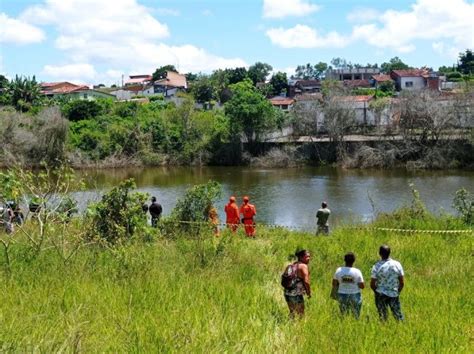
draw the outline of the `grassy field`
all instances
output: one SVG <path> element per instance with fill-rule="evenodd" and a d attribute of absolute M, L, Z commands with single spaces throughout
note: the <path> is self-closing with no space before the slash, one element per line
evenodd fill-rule
<path fill-rule="evenodd" d="M 138 241 L 110 249 L 94 245 L 82 248 L 65 264 L 54 248 L 46 248 L 36 257 L 31 257 L 31 250 L 20 237 L 10 250 L 11 272 L 6 271 L 4 253 L 0 257 L 3 271 L 0 275 L 0 352 L 105 352 L 111 352 L 304 353 L 332 352 L 351 353 L 421 353 L 436 352 L 473 353 L 472 234 L 400 234 L 383 231 L 340 229 L 327 238 L 279 229 L 260 229 L 257 239 L 246 239 L 241 233 L 234 235 L 225 232 L 217 239 L 210 232 L 197 241 L 184 238 L 168 240 L 159 237 L 149 242 Z M 392 248 L 393 257 L 401 262 L 406 272 L 406 286 L 400 299 L 407 320 L 400 324 L 391 319 L 385 325 L 379 322 L 371 290 L 363 290 L 364 301 L 360 320 L 339 317 L 337 303 L 329 298 L 331 279 L 345 252 L 352 251 L 358 256 L 355 266 L 360 268 L 368 282 L 371 267 L 378 259 L 378 246 L 387 242 Z M 298 248 L 307 248 L 313 253 L 310 268 L 314 297 L 307 301 L 307 312 L 304 320 L 290 321 L 278 279 L 290 255 Z"/>

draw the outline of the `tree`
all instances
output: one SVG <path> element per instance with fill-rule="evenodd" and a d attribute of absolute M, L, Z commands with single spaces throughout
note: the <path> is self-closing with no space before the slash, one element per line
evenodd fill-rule
<path fill-rule="evenodd" d="M 276 72 L 278 73 L 274 74 L 270 80 L 270 83 L 273 88 L 273 92 L 271 92 L 275 95 L 279 95 L 283 93 L 287 94 L 286 93 L 288 89 L 288 83 L 287 74 L 282 72 Z"/>
<path fill-rule="evenodd" d="M 322 111 L 324 115 L 324 125 L 331 141 L 336 144 L 337 153 L 337 157 L 340 161 L 344 159 L 346 152 L 346 145 L 344 140 L 344 136 L 349 133 L 351 128 L 355 125 L 356 117 L 354 108 L 351 102 L 344 99 L 343 97 L 332 94 L 326 97 L 322 106 Z"/>
<path fill-rule="evenodd" d="M 40 103 L 41 99 L 40 87 L 36 80 L 34 75 L 32 78 L 20 76 L 16 76 L 15 79 L 10 82 L 8 86 L 8 93 L 11 99 L 11 104 L 19 111 L 25 112 L 31 109 L 34 105 L 38 105 Z"/>
<path fill-rule="evenodd" d="M 311 79 L 315 77 L 315 70 L 311 64 L 307 63 L 306 65 L 298 65 L 295 71 L 295 75 L 294 78 L 297 79 L 301 79 L 306 80 Z"/>
<path fill-rule="evenodd" d="M 411 67 L 403 62 L 398 56 L 396 56 L 389 60 L 389 62 L 385 62 L 381 64 L 381 71 L 384 73 L 388 74 L 393 70 L 399 70 L 410 69 Z"/>
<path fill-rule="evenodd" d="M 238 139 L 243 133 L 252 150 L 253 144 L 260 139 L 261 135 L 275 128 L 275 115 L 274 110 L 270 102 L 260 93 L 255 88 L 251 80 L 248 79 L 230 86 L 232 97 L 225 105 L 225 114 L 229 117 L 231 134 Z"/>
<path fill-rule="evenodd" d="M 77 121 L 94 118 L 102 113 L 102 107 L 97 101 L 79 100 L 75 100 L 67 103 L 62 107 L 62 112 L 66 117 L 70 121 Z"/>
<path fill-rule="evenodd" d="M 241 68 L 227 69 L 224 70 L 228 79 L 228 83 L 230 84 L 234 84 L 242 81 L 248 77 L 247 69 L 244 67 L 239 67 Z"/>
<path fill-rule="evenodd" d="M 466 75 L 469 75 L 474 73 L 474 55 L 472 50 L 468 49 L 463 53 L 460 53 L 459 55 L 458 70 L 462 73 Z"/>
<path fill-rule="evenodd" d="M 8 86 L 9 81 L 8 80 L 4 75 L 0 75 L 0 89 L 7 88 Z"/>
<path fill-rule="evenodd" d="M 168 71 L 177 72 L 177 71 L 174 65 L 164 65 L 166 66 L 162 66 L 156 69 L 152 76 L 152 80 L 154 81 L 162 79 L 167 76 L 166 75 L 166 74 Z"/>
<path fill-rule="evenodd" d="M 266 63 L 258 62 L 248 68 L 248 76 L 252 81 L 255 85 L 259 82 L 265 82 L 266 79 L 269 74 L 273 69 L 271 65 Z"/>
<path fill-rule="evenodd" d="M 319 80 L 323 78 L 325 73 L 328 68 L 328 66 L 327 64 L 323 62 L 318 62 L 320 63 L 315 64 L 314 68 L 315 72 L 315 79 L 317 79 Z"/>
<path fill-rule="evenodd" d="M 211 81 L 209 77 L 205 75 L 201 75 L 192 83 L 191 91 L 194 97 L 197 102 L 202 103 L 208 102 L 215 99 L 216 94 L 213 86 Z"/>
<path fill-rule="evenodd" d="M 337 69 L 346 69 L 350 66 L 348 65 L 352 66 L 352 64 L 348 63 L 346 59 L 345 58 L 335 57 L 337 58 L 333 58 L 330 63 Z"/>
<path fill-rule="evenodd" d="M 190 72 L 185 74 L 186 79 L 188 82 L 192 82 L 196 80 L 200 77 L 200 75 L 192 73 L 193 72 Z"/>

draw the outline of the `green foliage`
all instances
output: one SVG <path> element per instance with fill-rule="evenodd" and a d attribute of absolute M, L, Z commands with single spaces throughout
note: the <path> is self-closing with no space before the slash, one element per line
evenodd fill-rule
<path fill-rule="evenodd" d="M 378 87 L 378 88 L 381 92 L 378 93 L 377 96 L 381 93 L 385 94 L 384 98 L 385 97 L 391 96 L 394 94 L 395 90 L 395 85 L 393 81 L 391 80 L 389 81 L 385 81 L 379 84 Z"/>
<path fill-rule="evenodd" d="M 273 69 L 271 65 L 266 63 L 258 62 L 254 63 L 256 64 L 250 66 L 248 70 L 248 78 L 250 78 L 254 84 L 255 85 L 260 82 L 263 83 L 265 82 L 267 77 Z"/>
<path fill-rule="evenodd" d="M 147 193 L 131 192 L 136 186 L 132 178 L 119 184 L 103 196 L 100 202 L 93 204 L 88 208 L 88 212 L 90 220 L 89 235 L 90 238 L 97 236 L 108 243 L 113 244 L 120 243 L 133 237 L 135 233 L 143 229 L 146 225 L 146 215 L 141 208 L 149 197 Z"/>
<path fill-rule="evenodd" d="M 216 98 L 216 96 L 212 82 L 209 77 L 205 75 L 201 75 L 192 83 L 191 91 L 196 101 L 200 103 L 210 102 L 212 100 Z"/>
<path fill-rule="evenodd" d="M 103 108 L 100 103 L 94 100 L 91 101 L 87 100 L 74 100 L 66 103 L 62 108 L 62 112 L 69 121 L 75 122 L 88 119 L 95 118 L 103 113 Z"/>
<path fill-rule="evenodd" d="M 231 132 L 235 137 L 239 137 L 243 133 L 246 137 L 248 142 L 251 143 L 258 141 L 259 137 L 264 133 L 271 130 L 275 127 L 275 114 L 270 102 L 260 93 L 255 89 L 251 81 L 247 79 L 246 81 L 231 85 L 232 97 L 225 105 L 225 112 L 230 120 L 230 128 Z"/>
<path fill-rule="evenodd" d="M 406 64 L 397 56 L 390 59 L 389 62 L 385 62 L 381 64 L 381 71 L 384 73 L 388 74 L 393 70 L 399 70 L 410 69 L 410 66 Z"/>
<path fill-rule="evenodd" d="M 454 71 L 455 72 L 451 72 L 447 73 L 446 77 L 448 81 L 450 81 L 457 82 L 462 81 L 463 76 L 462 75 L 460 72 Z"/>
<path fill-rule="evenodd" d="M 288 90 L 288 81 L 286 73 L 280 72 L 278 72 L 273 75 L 272 76 L 270 80 L 270 85 L 272 86 L 273 90 L 273 95 L 275 95 L 286 94 Z"/>
<path fill-rule="evenodd" d="M 210 181 L 205 184 L 196 185 L 187 190 L 185 194 L 177 203 L 171 214 L 171 219 L 176 221 L 199 222 L 207 222 L 210 209 L 222 193 L 222 187 L 217 181 Z"/>
<path fill-rule="evenodd" d="M 474 194 L 471 193 L 463 188 L 456 192 L 455 197 L 453 201 L 453 206 L 458 212 L 462 217 L 465 223 L 471 226 L 474 222 Z"/>
<path fill-rule="evenodd" d="M 327 64 L 323 62 L 320 62 L 314 65 L 314 66 L 309 63 L 305 65 L 298 65 L 295 71 L 295 75 L 291 78 L 297 79 L 301 79 L 305 80 L 314 79 L 319 80 L 323 78 L 325 72 L 328 68 Z"/>
<path fill-rule="evenodd" d="M 166 77 L 166 74 L 168 71 L 177 72 L 177 71 L 174 65 L 167 65 L 157 68 L 155 71 L 152 75 L 152 80 L 154 81 L 162 79 Z"/>
<path fill-rule="evenodd" d="M 40 87 L 36 80 L 35 75 L 31 78 L 17 75 L 9 84 L 7 87 L 7 93 L 11 103 L 17 110 L 22 112 L 26 112 L 32 109 L 34 105 L 39 105 L 41 101 Z"/>
<path fill-rule="evenodd" d="M 474 55 L 472 50 L 467 48 L 465 52 L 459 54 L 459 58 L 457 70 L 466 75 L 469 75 L 474 73 Z"/>

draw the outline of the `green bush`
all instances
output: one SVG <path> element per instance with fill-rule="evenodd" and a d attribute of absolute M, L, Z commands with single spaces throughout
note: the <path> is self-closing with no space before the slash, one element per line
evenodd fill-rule
<path fill-rule="evenodd" d="M 98 116 L 104 112 L 103 106 L 99 102 L 95 101 L 81 100 L 75 100 L 65 103 L 62 108 L 62 112 L 68 120 L 75 122 L 88 119 L 94 118 Z"/>
<path fill-rule="evenodd" d="M 469 225 L 473 224 L 474 220 L 474 195 L 463 188 L 456 192 L 455 197 L 453 201 L 453 206 L 458 212 L 462 217 L 464 221 Z"/>
<path fill-rule="evenodd" d="M 147 193 L 131 192 L 136 186 L 132 178 L 123 182 L 118 186 L 114 188 L 103 196 L 100 202 L 91 205 L 88 210 L 90 219 L 89 237 L 93 238 L 96 236 L 105 241 L 112 244 L 130 239 L 138 230 L 145 228 L 147 220 L 142 208 L 148 197 Z"/>

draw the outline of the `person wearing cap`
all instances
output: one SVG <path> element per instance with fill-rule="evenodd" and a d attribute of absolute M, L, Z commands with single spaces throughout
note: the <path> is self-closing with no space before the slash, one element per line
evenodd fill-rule
<path fill-rule="evenodd" d="M 317 233 L 318 235 L 322 233 L 327 235 L 328 233 L 329 235 L 329 227 L 328 220 L 331 212 L 330 211 L 327 206 L 327 202 L 322 202 L 321 207 L 317 212 L 316 214 L 317 222 Z"/>
<path fill-rule="evenodd" d="M 151 217 L 151 221 L 152 227 L 157 227 L 157 225 L 162 213 L 162 207 L 157 201 L 156 197 L 154 195 L 151 199 L 151 203 L 148 209 L 150 213 Z"/>
<path fill-rule="evenodd" d="M 243 201 L 243 203 L 240 208 L 240 213 L 241 213 L 243 217 L 242 219 L 243 221 L 246 234 L 249 237 L 255 237 L 255 228 L 254 217 L 256 214 L 256 209 L 254 205 L 249 203 L 249 198 L 248 196 L 244 196 Z"/>
<path fill-rule="evenodd" d="M 229 199 L 229 203 L 225 205 L 224 210 L 226 214 L 226 223 L 228 228 L 233 232 L 237 230 L 239 223 L 240 225 L 239 209 L 236 203 L 236 199 L 233 195 Z"/>

